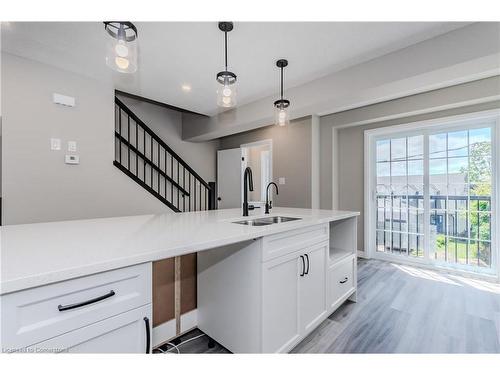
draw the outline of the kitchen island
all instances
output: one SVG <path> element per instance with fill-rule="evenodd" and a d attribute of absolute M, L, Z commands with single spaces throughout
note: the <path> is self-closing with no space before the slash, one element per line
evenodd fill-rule
<path fill-rule="evenodd" d="M 110 352 L 151 352 L 151 262 L 195 252 L 199 252 L 198 267 L 199 327 L 234 352 L 251 352 L 288 351 L 347 298 L 356 298 L 356 212 L 285 208 L 273 208 L 270 217 L 284 216 L 299 219 L 266 225 L 250 225 L 235 222 L 244 221 L 239 209 L 125 217 L 7 226 L 1 228 L 1 259 L 2 347 L 4 351 L 42 351 L 49 348 L 59 351 Z M 222 315 L 217 319 L 218 311 L 208 302 L 219 296 L 229 279 L 215 277 L 214 270 L 226 270 L 232 265 L 234 293 L 230 300 L 224 300 L 228 308 L 245 306 L 241 299 L 248 285 L 240 284 L 242 272 L 254 275 L 253 284 L 264 286 L 280 278 L 284 271 L 265 273 L 264 268 L 286 270 L 289 279 L 293 268 L 294 276 L 307 281 L 294 287 L 308 291 L 321 284 L 324 291 L 324 310 L 316 317 L 322 299 L 313 303 L 316 308 L 310 314 L 311 321 L 298 323 L 296 335 L 280 346 L 279 332 L 270 334 L 275 343 L 267 345 L 263 335 L 252 339 L 259 344 L 248 347 L 229 342 L 225 336 L 239 335 L 241 343 L 245 340 L 245 332 L 239 332 L 236 319 L 233 327 Z M 267 300 L 263 289 L 251 290 L 252 298 L 260 298 L 259 327 L 264 330 L 262 317 L 279 312 Z M 299 303 L 310 293 L 297 294 L 296 315 L 299 322 L 307 306 Z M 250 218 L 264 217 L 263 211 L 252 212 Z M 288 260 L 287 266 L 283 268 L 270 266 Z M 237 260 L 252 257 L 245 270 L 245 263 Z M 324 268 L 324 273 L 317 274 L 318 265 Z M 223 322 L 224 329 L 217 328 Z"/>

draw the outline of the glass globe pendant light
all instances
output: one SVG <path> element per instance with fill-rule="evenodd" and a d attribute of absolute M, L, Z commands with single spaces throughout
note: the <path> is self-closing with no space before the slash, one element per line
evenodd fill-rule
<path fill-rule="evenodd" d="M 123 73 L 133 73 L 137 71 L 137 28 L 133 23 L 126 21 L 108 21 L 104 23 L 107 34 L 106 49 L 106 64 L 113 70 Z"/>
<path fill-rule="evenodd" d="M 224 71 L 219 72 L 216 76 L 216 80 L 218 85 L 217 92 L 217 102 L 218 106 L 228 108 L 232 107 L 236 105 L 236 83 L 237 77 L 235 73 L 228 71 L 227 56 L 227 33 L 233 30 L 233 22 L 219 22 L 218 26 L 220 30 L 224 32 L 224 37 L 225 67 Z"/>
<path fill-rule="evenodd" d="M 276 62 L 277 67 L 280 68 L 281 77 L 280 78 L 280 89 L 281 99 L 274 101 L 275 111 L 275 124 L 279 126 L 285 126 L 289 124 L 289 117 L 288 108 L 290 104 L 289 100 L 283 98 L 283 68 L 288 65 L 288 61 L 285 59 L 281 59 Z"/>

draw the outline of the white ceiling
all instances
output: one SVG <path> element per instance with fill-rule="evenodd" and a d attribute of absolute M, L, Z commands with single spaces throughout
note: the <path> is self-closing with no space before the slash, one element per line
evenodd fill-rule
<path fill-rule="evenodd" d="M 96 78 L 104 80 L 113 79 L 117 89 L 129 92 L 197 112 L 211 115 L 217 112 L 215 74 L 223 68 L 223 34 L 218 29 L 216 22 L 181 23 L 177 22 L 136 22 L 139 35 L 139 69 L 136 74 L 128 75 L 114 73 L 105 66 L 104 57 L 105 31 L 102 23 L 51 23 L 2 23 L 2 50 Z M 285 88 L 299 85 L 342 69 L 394 51 L 464 26 L 467 23 L 441 22 L 392 23 L 388 22 L 322 23 L 282 22 L 236 22 L 234 29 L 229 35 L 229 68 L 238 75 L 238 106 L 278 92 L 279 76 L 275 61 L 279 58 L 288 58 L 289 64 L 285 71 Z M 193 88 L 189 93 L 182 91 L 182 84 L 188 84 Z"/>

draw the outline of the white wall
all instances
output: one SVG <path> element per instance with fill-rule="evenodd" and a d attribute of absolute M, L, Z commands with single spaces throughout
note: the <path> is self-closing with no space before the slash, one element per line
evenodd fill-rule
<path fill-rule="evenodd" d="M 167 207 L 112 165 L 114 154 L 114 89 L 111 81 L 107 82 L 98 81 L 30 60 L 2 53 L 2 142 L 2 194 L 3 224 L 13 224 L 169 212 Z M 73 166 L 64 164 L 65 151 L 50 151 L 49 142 L 50 137 L 62 138 L 64 148 L 68 140 L 77 140 L 80 165 Z M 76 97 L 76 107 L 71 108 L 53 104 L 51 95 L 55 92 Z M 179 116 L 170 113 L 171 122 L 165 123 L 166 128 L 171 126 L 177 130 L 170 132 L 172 143 L 175 135 L 179 141 Z M 202 176 L 208 178 L 213 177 L 214 167 L 209 169 L 207 160 L 207 171 L 203 171 Z M 186 144 L 182 152 L 191 153 Z M 214 151 L 212 164 L 216 160 Z"/>
<path fill-rule="evenodd" d="M 206 142 L 189 142 L 181 140 L 182 134 L 182 113 L 145 102 L 138 101 L 124 96 L 118 95 L 121 101 L 128 107 L 170 147 L 184 160 L 206 181 L 215 181 L 216 175 L 216 153 L 219 146 L 219 141 L 217 140 Z"/>

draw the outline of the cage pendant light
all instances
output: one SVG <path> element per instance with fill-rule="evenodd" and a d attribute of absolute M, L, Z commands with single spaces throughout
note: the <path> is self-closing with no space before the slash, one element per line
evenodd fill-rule
<path fill-rule="evenodd" d="M 276 62 L 277 67 L 280 68 L 280 99 L 274 102 L 275 110 L 275 124 L 279 126 L 285 126 L 289 124 L 289 117 L 288 108 L 290 104 L 289 100 L 283 98 L 283 91 L 284 93 L 283 84 L 284 86 L 283 69 L 288 65 L 288 61 L 285 59 L 281 59 Z"/>
<path fill-rule="evenodd" d="M 112 69 L 121 73 L 133 73 L 137 71 L 137 37 L 138 35 L 136 26 L 132 23 L 127 21 L 106 21 L 104 23 L 107 37 L 106 46 L 106 64 Z"/>
<path fill-rule="evenodd" d="M 218 26 L 221 31 L 224 32 L 224 46 L 225 66 L 224 71 L 219 72 L 216 76 L 217 86 L 217 102 L 218 106 L 228 108 L 236 106 L 236 84 L 237 78 L 236 74 L 228 70 L 227 57 L 227 33 L 233 30 L 233 22 L 219 22 Z"/>

